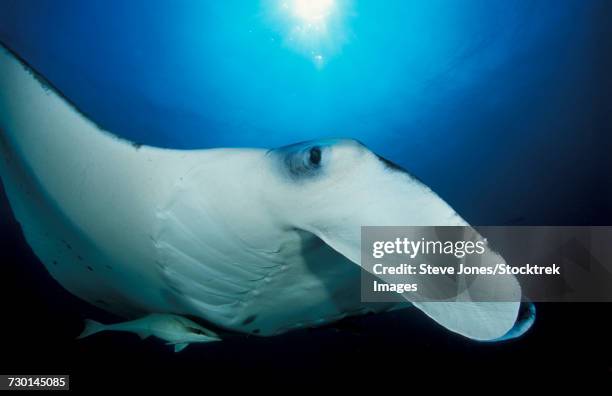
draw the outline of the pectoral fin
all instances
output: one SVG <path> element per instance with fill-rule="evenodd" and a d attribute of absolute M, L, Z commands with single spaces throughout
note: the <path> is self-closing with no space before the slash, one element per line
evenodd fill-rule
<path fill-rule="evenodd" d="M 174 344 L 174 352 L 177 353 L 181 351 L 186 348 L 189 344 L 190 343 L 177 343 L 179 344 Z"/>
<path fill-rule="evenodd" d="M 172 342 L 167 342 L 166 345 L 174 345 L 174 350 L 175 352 L 179 352 L 186 348 L 190 343 L 195 342 L 199 343 L 212 342 L 218 341 L 222 340 L 220 338 L 212 337 L 202 337 L 202 339 L 200 340 L 195 341 L 191 340 L 189 341 L 179 340 Z"/>

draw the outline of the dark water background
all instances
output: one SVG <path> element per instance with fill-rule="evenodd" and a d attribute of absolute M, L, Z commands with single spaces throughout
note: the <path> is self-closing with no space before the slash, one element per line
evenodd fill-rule
<path fill-rule="evenodd" d="M 266 8 L 259 2 L 228 1 L 216 2 L 1 0 L 0 5 L 0 37 L 104 128 L 143 144 L 183 148 L 233 146 L 271 147 L 324 136 L 351 136 L 409 170 L 434 189 L 473 225 L 612 225 L 612 22 L 612 2 L 604 0 L 520 1 L 356 1 L 346 22 L 348 39 L 318 68 L 305 55 L 282 44 L 283 34 L 265 21 Z M 2 346 L 0 372 L 71 373 L 77 389 L 110 376 L 148 378 L 150 382 L 179 378 L 182 384 L 253 372 L 271 382 L 279 372 L 299 375 L 347 373 L 363 378 L 387 370 L 406 373 L 477 372 L 505 373 L 520 381 L 539 370 L 569 376 L 612 373 L 611 307 L 604 304 L 539 304 L 536 326 L 522 339 L 500 344 L 474 343 L 447 332 L 415 312 L 399 312 L 350 320 L 335 328 L 301 331 L 274 338 L 239 338 L 209 346 L 191 346 L 178 355 L 154 340 L 140 341 L 136 336 L 112 334 L 75 342 L 83 317 L 114 320 L 68 294 L 48 276 L 26 245 L 3 197 L 0 203 L 0 260 L 2 264 Z"/>

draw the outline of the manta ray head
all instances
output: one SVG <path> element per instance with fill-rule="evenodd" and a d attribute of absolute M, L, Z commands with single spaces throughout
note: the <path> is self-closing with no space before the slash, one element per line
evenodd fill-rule
<path fill-rule="evenodd" d="M 271 165 L 269 184 L 274 196 L 272 210 L 276 218 L 283 218 L 287 227 L 294 227 L 314 234 L 335 250 L 356 264 L 361 265 L 361 230 L 363 226 L 469 226 L 467 222 L 440 197 L 416 178 L 396 164 L 374 153 L 359 141 L 348 139 L 327 139 L 299 143 L 269 151 L 266 156 Z M 466 296 L 479 296 L 477 300 L 468 299 L 457 301 L 410 301 L 429 316 L 445 327 L 467 337 L 480 340 L 501 339 L 516 324 L 521 295 L 520 285 L 513 276 L 471 284 Z M 501 287 L 513 301 L 493 302 L 487 298 Z M 440 288 L 435 279 L 425 285 L 430 291 Z M 491 250 L 489 259 L 504 261 L 501 257 Z"/>

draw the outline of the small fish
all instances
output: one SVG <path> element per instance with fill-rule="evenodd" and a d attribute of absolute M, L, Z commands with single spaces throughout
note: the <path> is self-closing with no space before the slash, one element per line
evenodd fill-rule
<path fill-rule="evenodd" d="M 167 345 L 174 345 L 174 351 L 179 352 L 192 343 L 201 343 L 219 341 L 221 340 L 218 335 L 211 331 L 188 319 L 177 315 L 169 314 L 151 314 L 136 320 L 107 325 L 88 319 L 85 322 L 85 327 L 83 331 L 76 339 L 84 338 L 103 331 L 122 331 L 135 333 L 144 339 L 150 336 L 154 336 L 167 342 Z"/>

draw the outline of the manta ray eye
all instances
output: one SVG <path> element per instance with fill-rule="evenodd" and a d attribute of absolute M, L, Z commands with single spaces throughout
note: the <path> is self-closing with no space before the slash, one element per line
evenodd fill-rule
<path fill-rule="evenodd" d="M 283 168 L 288 171 L 289 177 L 295 180 L 305 180 L 322 174 L 324 170 L 324 164 L 325 160 L 323 157 L 325 151 L 328 150 L 326 146 L 314 145 L 306 142 L 280 148 L 274 151 L 275 154 L 279 154 L 285 167 Z"/>
<path fill-rule="evenodd" d="M 321 150 L 319 147 L 314 147 L 310 149 L 309 154 L 309 160 L 311 164 L 318 165 L 320 164 L 322 155 Z"/>

